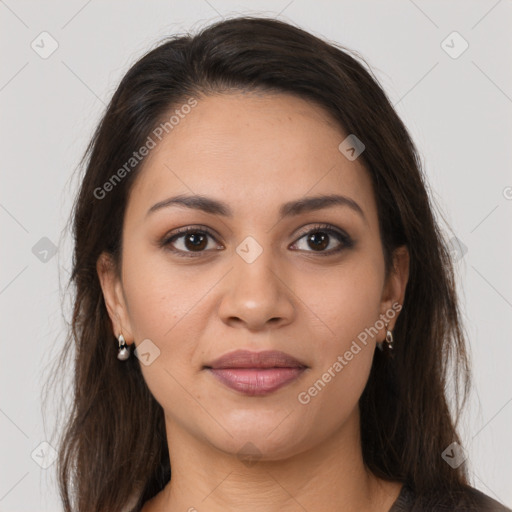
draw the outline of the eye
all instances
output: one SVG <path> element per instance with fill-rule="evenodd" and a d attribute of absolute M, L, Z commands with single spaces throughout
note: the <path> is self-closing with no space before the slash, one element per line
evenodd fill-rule
<path fill-rule="evenodd" d="M 193 253 L 197 253 L 198 256 L 208 248 L 208 238 L 215 240 L 214 236 L 210 231 L 205 228 L 201 228 L 191 226 L 184 228 L 167 237 L 161 242 L 161 246 L 167 247 L 170 250 L 179 256 L 190 257 L 196 257 Z M 218 248 L 218 245 L 212 244 Z"/>
<path fill-rule="evenodd" d="M 306 252 L 317 252 L 321 255 L 329 255 L 340 252 L 344 249 L 352 247 L 353 243 L 352 239 L 345 233 L 327 224 L 321 224 L 323 225 L 318 225 L 308 231 L 302 236 L 299 239 L 292 247 L 296 247 L 300 240 L 305 239 L 305 245 L 311 247 L 313 250 L 304 249 L 299 247 L 299 250 L 306 250 Z M 333 244 L 333 238 L 338 241 L 338 245 L 328 250 L 324 250 Z"/>
<path fill-rule="evenodd" d="M 167 248 L 178 256 L 183 257 L 197 257 L 208 250 L 217 249 L 223 249 L 222 245 L 216 244 L 209 244 L 209 239 L 216 241 L 215 235 L 204 227 L 199 227 L 189 226 L 179 230 L 164 238 L 160 243 L 161 246 Z M 299 250 L 304 250 L 307 252 L 314 252 L 325 256 L 340 252 L 344 249 L 352 247 L 354 243 L 350 236 L 328 224 L 315 225 L 314 227 L 303 234 L 291 247 L 295 249 L 301 240 L 305 238 L 305 244 L 313 249 L 312 250 L 302 247 L 298 247 Z M 338 245 L 328 250 L 324 250 L 332 246 L 333 239 L 338 242 Z"/>

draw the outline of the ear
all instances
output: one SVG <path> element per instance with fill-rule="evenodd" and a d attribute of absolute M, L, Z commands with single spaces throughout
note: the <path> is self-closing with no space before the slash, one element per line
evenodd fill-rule
<path fill-rule="evenodd" d="M 113 335 L 117 338 L 122 333 L 128 346 L 133 342 L 133 336 L 121 280 L 115 264 L 110 254 L 103 252 L 99 257 L 97 261 L 96 268 L 108 313 L 112 324 Z"/>
<path fill-rule="evenodd" d="M 397 248 L 393 253 L 393 265 L 384 287 L 381 304 L 381 314 L 386 314 L 390 309 L 395 312 L 392 319 L 390 319 L 388 328 L 392 330 L 400 313 L 396 309 L 398 303 L 400 306 L 400 310 L 403 304 L 405 295 L 406 288 L 409 276 L 409 266 L 410 260 L 408 246 L 404 245 Z"/>

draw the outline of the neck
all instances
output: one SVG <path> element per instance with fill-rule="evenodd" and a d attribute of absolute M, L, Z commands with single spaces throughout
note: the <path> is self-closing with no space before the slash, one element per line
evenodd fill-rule
<path fill-rule="evenodd" d="M 171 420 L 166 418 L 166 426 L 170 456 L 172 477 L 165 489 L 150 502 L 151 507 L 144 507 L 144 512 L 170 512 L 175 510 L 221 512 L 245 509 L 249 503 L 251 512 L 292 512 L 308 510 L 333 510 L 333 503 L 336 510 L 387 512 L 399 494 L 401 484 L 394 482 L 386 482 L 377 478 L 364 466 L 360 443 L 358 410 L 339 430 L 322 442 L 290 457 L 278 460 L 242 460 L 235 454 L 228 454 L 193 436 Z"/>

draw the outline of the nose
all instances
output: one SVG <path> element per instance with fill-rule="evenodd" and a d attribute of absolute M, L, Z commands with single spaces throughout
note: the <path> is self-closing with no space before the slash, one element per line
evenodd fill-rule
<path fill-rule="evenodd" d="M 290 281 L 284 271 L 272 262 L 271 251 L 266 249 L 255 261 L 248 263 L 236 253 L 233 258 L 234 266 L 223 281 L 224 288 L 219 309 L 219 314 L 223 322 L 233 327 L 244 328 L 251 331 L 266 330 L 270 328 L 279 328 L 293 321 L 296 309 L 294 305 L 295 296 Z"/>

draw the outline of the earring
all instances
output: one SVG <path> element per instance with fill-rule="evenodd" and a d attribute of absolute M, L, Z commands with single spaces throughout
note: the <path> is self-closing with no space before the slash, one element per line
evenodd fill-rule
<path fill-rule="evenodd" d="M 385 340 L 387 343 L 389 350 L 393 350 L 393 344 L 394 342 L 393 335 L 392 331 L 391 331 L 387 329 L 386 332 L 386 336 Z"/>
<path fill-rule="evenodd" d="M 130 357 L 130 348 L 126 343 L 124 338 L 122 334 L 119 334 L 118 339 L 119 344 L 118 355 L 118 359 L 123 361 L 126 360 Z"/>
<path fill-rule="evenodd" d="M 392 331 L 391 331 L 387 328 L 389 324 L 386 324 L 386 333 L 385 340 L 382 342 L 378 342 L 377 344 L 378 348 L 382 351 L 384 351 L 384 345 L 388 346 L 386 347 L 389 351 L 393 351 L 393 346 L 394 340 Z"/>

